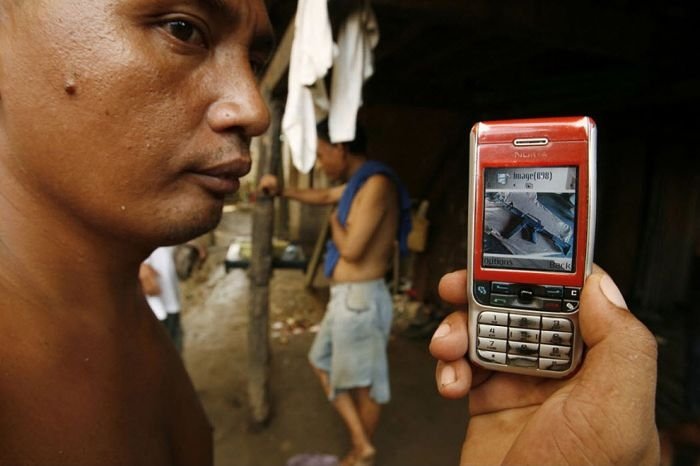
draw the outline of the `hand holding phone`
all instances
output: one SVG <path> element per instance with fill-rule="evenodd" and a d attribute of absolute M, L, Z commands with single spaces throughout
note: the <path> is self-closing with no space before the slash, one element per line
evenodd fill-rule
<path fill-rule="evenodd" d="M 467 350 L 468 312 L 456 311 L 446 317 L 437 330 L 430 344 L 430 352 L 438 361 L 435 374 L 438 391 L 446 398 L 457 399 L 469 395 L 469 424 L 465 441 L 461 449 L 462 464 L 659 464 L 659 444 L 654 415 L 654 401 L 656 393 L 657 356 L 655 336 L 628 310 L 623 298 L 613 281 L 604 271 L 593 266 L 593 272 L 588 278 L 582 292 L 579 322 L 582 338 L 589 349 L 576 375 L 564 379 L 531 377 L 485 369 L 469 362 L 464 356 Z M 467 270 L 460 270 L 445 275 L 440 282 L 439 291 L 442 299 L 460 308 L 467 308 Z"/>
<path fill-rule="evenodd" d="M 468 288 L 469 306 L 469 355 L 473 362 L 488 369 L 549 377 L 562 377 L 572 373 L 581 362 L 582 344 L 578 322 L 579 299 L 584 281 L 591 271 L 595 227 L 596 125 L 590 117 L 553 118 L 481 122 L 473 126 L 470 139 L 469 246 Z"/>

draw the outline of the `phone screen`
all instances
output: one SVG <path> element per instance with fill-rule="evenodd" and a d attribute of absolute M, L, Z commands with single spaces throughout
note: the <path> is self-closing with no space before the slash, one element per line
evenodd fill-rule
<path fill-rule="evenodd" d="M 483 252 L 482 263 L 483 268 L 506 269 L 520 269 L 559 272 L 575 272 L 576 265 L 574 260 L 577 188 L 577 167 L 573 166 L 554 167 L 484 168 Z"/>

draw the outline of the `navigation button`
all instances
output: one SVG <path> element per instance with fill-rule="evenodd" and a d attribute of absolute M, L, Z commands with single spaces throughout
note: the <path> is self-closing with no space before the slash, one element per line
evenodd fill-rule
<path fill-rule="evenodd" d="M 521 302 L 528 303 L 532 302 L 533 298 L 534 298 L 535 294 L 532 288 L 526 287 L 524 287 L 520 289 L 518 293 L 518 297 Z"/>

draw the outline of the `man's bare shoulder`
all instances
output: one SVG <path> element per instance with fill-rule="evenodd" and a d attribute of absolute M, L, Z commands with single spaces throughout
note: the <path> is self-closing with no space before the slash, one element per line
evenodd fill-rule
<path fill-rule="evenodd" d="M 206 457 L 211 431 L 179 357 L 152 315 L 126 314 L 121 322 L 108 319 L 91 319 L 75 314 L 72 319 L 53 317 L 49 309 L 38 315 L 38 309 L 9 309 L 3 305 L 0 309 L 0 330 L 6 338 L 0 350 L 0 435 L 3 439 L 0 458 L 44 462 L 62 458 L 60 462 L 84 463 L 92 459 L 97 464 L 145 462 L 151 464 L 173 463 L 180 455 L 173 439 L 181 442 L 187 434 L 195 437 Z M 178 425 L 185 417 L 194 424 L 184 435 Z"/>
<path fill-rule="evenodd" d="M 395 189 L 394 182 L 386 175 L 382 173 L 376 173 L 367 178 L 367 180 L 365 184 L 370 186 L 374 186 L 378 189 Z"/>
<path fill-rule="evenodd" d="M 362 194 L 363 197 L 375 200 L 382 199 L 388 202 L 397 191 L 395 184 L 388 176 L 380 173 L 371 176 L 367 179 L 358 192 L 358 194 Z"/>

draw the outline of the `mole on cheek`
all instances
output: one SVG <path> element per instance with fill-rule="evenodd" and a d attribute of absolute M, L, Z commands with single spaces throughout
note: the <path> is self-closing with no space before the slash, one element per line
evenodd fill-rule
<path fill-rule="evenodd" d="M 76 94 L 77 90 L 77 87 L 74 81 L 66 81 L 63 87 L 66 94 L 71 95 L 71 96 Z"/>

